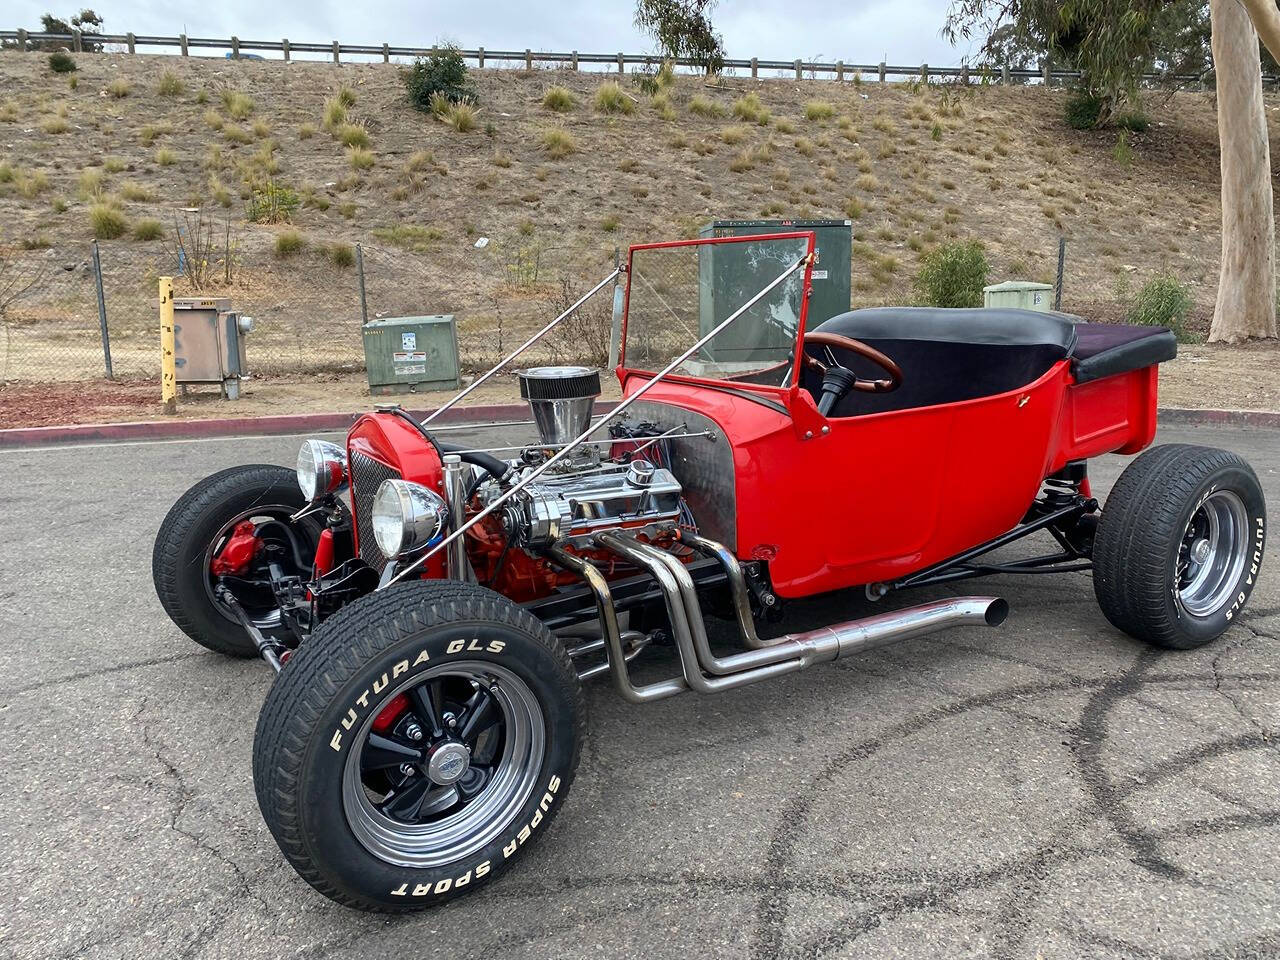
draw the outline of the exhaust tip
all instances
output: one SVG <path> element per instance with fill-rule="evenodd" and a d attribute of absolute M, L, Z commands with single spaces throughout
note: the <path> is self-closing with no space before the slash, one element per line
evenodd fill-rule
<path fill-rule="evenodd" d="M 986 624 L 993 627 L 1001 625 L 1007 618 L 1009 611 L 1009 605 L 1007 601 L 1002 598 L 994 598 L 988 605 L 985 612 L 984 617 Z"/>

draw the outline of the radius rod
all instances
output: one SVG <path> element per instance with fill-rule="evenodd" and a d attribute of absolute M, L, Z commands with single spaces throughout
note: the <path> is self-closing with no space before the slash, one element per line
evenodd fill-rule
<path fill-rule="evenodd" d="M 809 666 L 962 624 L 1000 625 L 1008 614 L 1008 604 L 1000 598 L 974 597 L 947 599 L 790 635 L 766 643 L 756 637 L 740 568 L 731 551 L 717 543 L 698 536 L 695 549 L 718 559 L 726 567 L 741 639 L 748 650 L 718 658 L 711 650 L 694 581 L 683 563 L 674 555 L 623 533 L 614 531 L 597 534 L 593 542 L 649 574 L 661 589 L 681 665 L 682 676 L 637 687 L 631 681 L 607 579 L 594 565 L 554 544 L 546 554 L 560 565 L 582 576 L 593 592 L 615 685 L 624 699 L 637 704 L 663 698 L 691 689 L 708 695 L 805 669 Z"/>

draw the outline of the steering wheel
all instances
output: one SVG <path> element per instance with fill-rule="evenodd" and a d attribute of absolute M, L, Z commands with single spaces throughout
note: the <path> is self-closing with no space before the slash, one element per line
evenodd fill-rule
<path fill-rule="evenodd" d="M 812 330 L 804 335 L 804 347 L 838 348 L 849 351 L 870 361 L 882 369 L 888 375 L 888 379 L 863 379 L 847 368 L 836 363 L 829 353 L 830 365 L 805 352 L 805 364 L 823 374 L 822 394 L 817 407 L 825 417 L 850 390 L 873 393 L 886 393 L 898 389 L 903 383 L 903 374 L 897 364 L 883 353 L 858 340 L 838 334 Z"/>

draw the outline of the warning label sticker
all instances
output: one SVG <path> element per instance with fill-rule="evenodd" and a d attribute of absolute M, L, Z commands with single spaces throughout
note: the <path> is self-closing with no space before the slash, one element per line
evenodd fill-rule
<path fill-rule="evenodd" d="M 425 374 L 426 371 L 425 364 L 397 364 L 395 367 L 395 372 L 397 376 L 411 375 L 416 374 Z"/>
<path fill-rule="evenodd" d="M 426 352 L 393 352 L 393 362 L 397 364 L 402 363 L 425 363 L 426 359 Z"/>

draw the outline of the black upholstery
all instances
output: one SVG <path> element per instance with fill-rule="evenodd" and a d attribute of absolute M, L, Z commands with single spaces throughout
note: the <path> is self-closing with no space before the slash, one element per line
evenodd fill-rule
<path fill-rule="evenodd" d="M 814 329 L 863 341 L 884 353 L 903 369 L 903 386 L 887 394 L 851 393 L 839 402 L 832 416 L 844 417 L 957 402 L 1002 393 L 1034 382 L 1060 360 L 1071 359 L 1077 381 L 1096 379 L 1170 359 L 1177 352 L 1172 333 L 1161 327 L 1076 323 L 1064 315 L 1017 309 L 951 309 L 916 307 L 861 309 L 833 317 Z M 833 350 L 837 362 L 872 380 L 883 376 L 877 366 L 847 351 Z M 806 368 L 802 382 L 816 399 L 821 395 L 821 376 Z M 822 360 L 823 351 L 810 348 Z"/>

